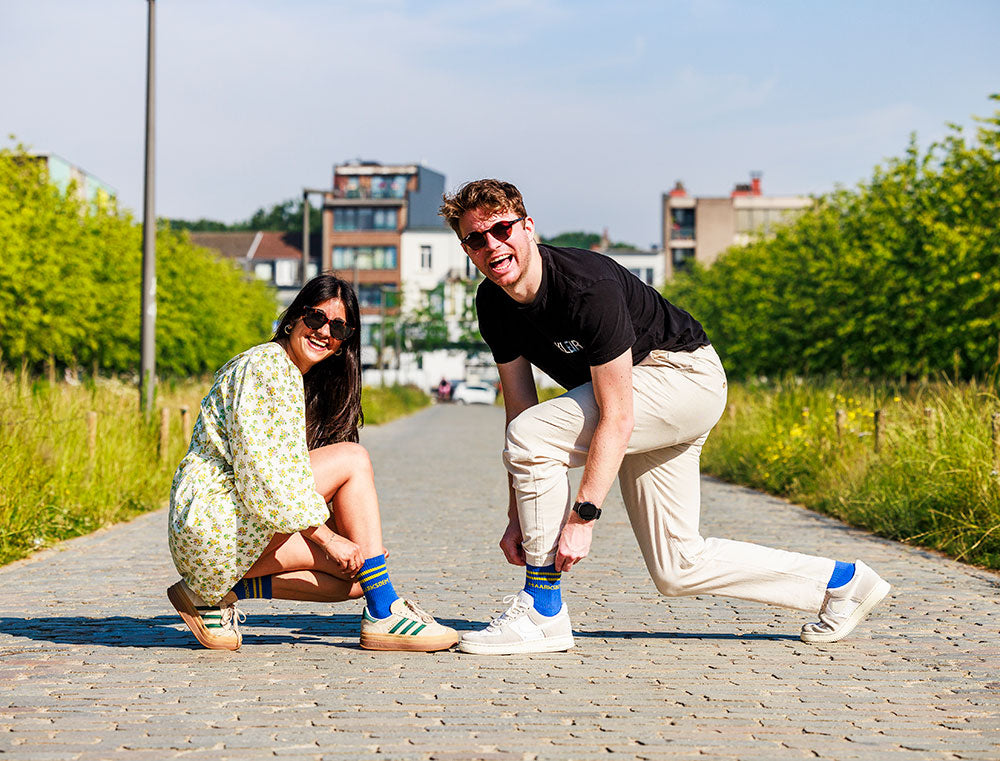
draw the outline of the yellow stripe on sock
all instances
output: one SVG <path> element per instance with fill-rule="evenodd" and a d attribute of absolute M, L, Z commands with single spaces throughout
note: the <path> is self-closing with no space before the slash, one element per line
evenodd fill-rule
<path fill-rule="evenodd" d="M 385 563 L 367 570 L 358 576 L 358 580 L 363 582 L 373 577 L 386 570 Z"/>

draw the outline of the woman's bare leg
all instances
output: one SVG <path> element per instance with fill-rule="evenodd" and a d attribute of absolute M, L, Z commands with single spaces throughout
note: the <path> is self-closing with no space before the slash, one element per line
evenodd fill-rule
<path fill-rule="evenodd" d="M 380 517 L 371 464 L 366 450 L 358 444 L 340 443 L 310 451 L 311 463 L 317 490 L 332 507 L 332 514 L 327 523 L 334 532 L 358 544 L 365 559 L 383 553 Z M 279 599 L 338 601 L 362 596 L 360 585 L 352 582 L 344 570 L 334 563 L 318 545 L 297 534 L 275 534 L 261 556 L 245 574 L 246 578 L 272 575 L 272 596 Z M 312 577 L 295 574 L 300 571 L 318 574 Z"/>
<path fill-rule="evenodd" d="M 301 571 L 286 571 L 272 576 L 272 598 L 279 599 L 321 602 L 336 602 L 363 597 L 363 592 L 359 584 L 316 571 L 303 570 Z"/>

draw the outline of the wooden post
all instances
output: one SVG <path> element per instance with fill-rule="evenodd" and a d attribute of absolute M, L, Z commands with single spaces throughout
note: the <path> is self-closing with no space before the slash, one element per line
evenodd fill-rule
<path fill-rule="evenodd" d="M 736 409 L 734 405 L 728 405 L 728 412 L 730 421 L 735 421 L 736 417 Z"/>
<path fill-rule="evenodd" d="M 50 354 L 48 360 L 48 381 L 50 386 L 54 386 L 56 382 L 56 365 L 54 355 Z"/>
<path fill-rule="evenodd" d="M 992 429 L 993 451 L 993 472 L 1000 475 L 1000 412 L 994 412 L 992 416 Z"/>
<path fill-rule="evenodd" d="M 86 416 L 87 426 L 87 443 L 89 456 L 92 460 L 96 455 L 97 433 L 97 427 L 98 413 L 95 411 L 89 411 Z"/>
<path fill-rule="evenodd" d="M 953 353 L 953 374 L 954 382 L 958 382 L 960 375 L 961 359 L 961 355 L 960 351 L 957 347 Z"/>
<path fill-rule="evenodd" d="M 159 447 L 160 458 L 162 462 L 167 460 L 169 443 L 169 424 L 170 410 L 164 406 L 161 410 L 160 436 Z"/>
<path fill-rule="evenodd" d="M 182 430 L 183 442 L 185 446 L 189 445 L 192 432 L 190 418 L 189 407 L 185 405 L 180 408 Z"/>
<path fill-rule="evenodd" d="M 880 409 L 876 409 L 874 412 L 874 452 L 880 452 L 886 421 L 884 411 Z"/>
<path fill-rule="evenodd" d="M 924 414 L 926 426 L 926 439 L 928 448 L 932 449 L 936 447 L 936 411 L 932 408 L 928 407 L 924 409 Z"/>
<path fill-rule="evenodd" d="M 847 417 L 846 412 L 842 409 L 836 409 L 835 422 L 838 445 L 842 445 L 844 433 L 846 429 L 846 425 Z"/>

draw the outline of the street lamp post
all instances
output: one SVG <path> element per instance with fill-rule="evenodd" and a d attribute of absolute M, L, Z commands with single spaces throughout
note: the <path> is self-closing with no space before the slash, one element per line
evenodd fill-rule
<path fill-rule="evenodd" d="M 148 0 L 148 30 L 147 55 L 145 159 L 142 274 L 140 384 L 140 408 L 149 419 L 154 403 L 155 382 L 156 267 L 155 250 L 156 219 L 154 205 L 155 85 L 155 0 Z"/>
<path fill-rule="evenodd" d="M 300 285 L 304 285 L 307 279 L 309 255 L 310 235 L 309 213 L 310 211 L 309 194 L 321 194 L 322 197 L 327 191 L 319 189 L 304 188 L 302 192 L 303 216 L 303 228 L 302 257 L 300 265 Z M 325 270 L 323 259 L 326 255 L 326 243 L 324 235 L 323 246 L 323 250 L 320 255 L 321 259 L 320 271 Z"/>

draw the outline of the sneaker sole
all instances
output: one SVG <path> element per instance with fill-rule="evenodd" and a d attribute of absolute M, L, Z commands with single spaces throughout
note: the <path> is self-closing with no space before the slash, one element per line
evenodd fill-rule
<path fill-rule="evenodd" d="M 858 606 L 841 627 L 834 631 L 827 633 L 821 633 L 801 632 L 800 637 L 801 641 L 812 644 L 834 643 L 849 635 L 877 604 L 883 600 L 892 588 L 889 583 L 881 580 Z"/>
<path fill-rule="evenodd" d="M 362 633 L 360 637 L 360 645 L 362 649 L 387 651 L 431 652 L 447 649 L 455 645 L 459 639 L 457 631 L 432 637 L 426 636 L 410 636 L 394 634 L 370 634 Z"/>
<path fill-rule="evenodd" d="M 511 643 L 477 643 L 465 640 L 460 641 L 458 647 L 461 652 L 474 654 L 503 655 L 530 653 L 559 652 L 571 649 L 575 644 L 572 634 L 562 636 Z"/>
<path fill-rule="evenodd" d="M 234 646 L 231 640 L 226 640 L 217 637 L 207 630 L 196 610 L 182 590 L 180 581 L 167 589 L 167 596 L 171 603 L 199 642 L 206 648 L 216 650 L 228 650 L 233 651 L 238 650 L 241 645 L 242 637 L 238 638 Z"/>

